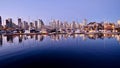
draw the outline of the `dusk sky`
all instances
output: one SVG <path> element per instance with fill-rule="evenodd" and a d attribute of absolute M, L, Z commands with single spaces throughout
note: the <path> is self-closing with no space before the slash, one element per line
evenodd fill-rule
<path fill-rule="evenodd" d="M 20 17 L 24 20 L 28 21 L 29 17 L 31 21 L 33 21 L 39 18 L 42 19 L 43 19 L 43 21 L 47 23 L 53 19 L 58 19 L 62 21 L 68 21 L 70 22 L 74 20 L 75 21 L 80 22 L 84 19 L 86 19 L 90 22 L 91 21 L 95 21 L 99 22 L 104 21 L 116 22 L 119 18 L 120 20 L 120 0 L 0 0 L 0 16 L 4 17 L 2 18 L 4 19 L 9 18 L 13 18 L 13 21 L 16 21 L 17 18 Z"/>

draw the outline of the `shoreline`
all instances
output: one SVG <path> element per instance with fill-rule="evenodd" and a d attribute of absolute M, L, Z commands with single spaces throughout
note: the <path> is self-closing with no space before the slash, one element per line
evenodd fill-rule
<path fill-rule="evenodd" d="M 10 34 L 12 33 L 8 34 L 10 33 L 6 34 L 0 34 L 3 35 L 50 35 L 63 34 L 73 35 L 74 34 L 120 34 L 120 32 L 93 32 L 91 33 L 16 33 Z"/>

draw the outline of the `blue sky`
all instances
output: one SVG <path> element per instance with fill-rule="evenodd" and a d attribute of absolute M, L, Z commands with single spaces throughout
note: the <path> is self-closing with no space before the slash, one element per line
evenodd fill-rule
<path fill-rule="evenodd" d="M 62 21 L 68 21 L 70 22 L 74 20 L 75 21 L 80 22 L 84 19 L 86 18 L 89 22 L 92 21 L 98 21 L 96 22 L 107 21 L 116 22 L 119 18 L 120 20 L 120 0 L 0 0 L 0 14 L 3 18 L 4 19 L 9 18 L 13 18 L 13 21 L 16 21 L 17 18 L 20 17 L 24 20 L 26 20 L 28 21 L 29 17 L 31 22 L 32 21 L 33 21 L 39 18 L 43 19 L 43 21 L 47 23 L 53 19 L 58 19 Z"/>

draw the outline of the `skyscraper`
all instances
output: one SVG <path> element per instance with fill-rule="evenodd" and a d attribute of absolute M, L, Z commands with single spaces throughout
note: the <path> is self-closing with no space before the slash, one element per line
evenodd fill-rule
<path fill-rule="evenodd" d="M 30 29 L 33 29 L 34 27 L 34 26 L 33 22 L 30 22 Z"/>
<path fill-rule="evenodd" d="M 35 21 L 35 29 L 38 29 L 38 21 Z"/>
<path fill-rule="evenodd" d="M 2 24 L 2 19 L 0 15 L 0 27 Z"/>
<path fill-rule="evenodd" d="M 18 18 L 18 26 L 20 30 L 23 26 L 21 19 L 22 18 Z"/>
<path fill-rule="evenodd" d="M 60 21 L 58 19 L 56 22 L 56 28 L 59 29 L 60 25 Z"/>
<path fill-rule="evenodd" d="M 118 19 L 117 24 L 120 25 L 120 20 L 119 21 Z"/>
<path fill-rule="evenodd" d="M 54 29 L 56 28 L 56 20 L 52 20 L 52 22 L 50 22 L 51 27 Z"/>
<path fill-rule="evenodd" d="M 29 30 L 29 27 L 28 22 L 24 21 L 24 28 L 25 30 Z"/>
<path fill-rule="evenodd" d="M 0 29 L 2 29 L 2 19 L 0 15 Z"/>
<path fill-rule="evenodd" d="M 72 23 L 72 29 L 75 29 L 76 27 L 76 22 L 74 20 Z"/>
<path fill-rule="evenodd" d="M 84 26 L 87 25 L 87 19 L 85 19 L 84 18 L 83 23 Z"/>
<path fill-rule="evenodd" d="M 6 27 L 8 28 L 12 28 L 12 20 L 13 19 L 9 18 L 7 19 L 6 20 Z"/>
<path fill-rule="evenodd" d="M 40 18 L 39 20 L 39 29 L 42 29 L 44 27 L 44 23 Z"/>

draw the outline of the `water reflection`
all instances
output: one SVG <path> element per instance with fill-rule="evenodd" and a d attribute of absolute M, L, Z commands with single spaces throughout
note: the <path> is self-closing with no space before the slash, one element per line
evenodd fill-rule
<path fill-rule="evenodd" d="M 19 43 L 22 43 L 23 35 L 19 35 L 18 38 L 19 36 Z"/>
<path fill-rule="evenodd" d="M 7 37 L 7 42 L 9 43 L 13 43 L 13 37 L 15 36 L 10 35 L 5 37 Z"/>
<path fill-rule="evenodd" d="M 1 47 L 3 43 L 3 39 L 1 34 L 0 36 L 0 45 Z"/>
<path fill-rule="evenodd" d="M 65 34 L 58 34 L 46 35 L 48 36 L 44 35 L 0 35 L 0 46 L 4 45 L 3 44 L 3 42 L 8 43 L 14 43 L 15 42 L 14 39 L 17 38 L 19 39 L 16 39 L 20 42 L 18 43 L 22 43 L 24 41 L 32 39 L 42 41 L 44 40 L 44 38 L 48 37 L 52 40 L 57 41 L 61 40 L 63 37 L 63 39 L 74 38 L 72 39 L 77 38 L 81 38 L 83 41 L 88 39 L 95 40 L 99 39 L 104 40 L 106 38 L 110 39 L 111 38 L 115 38 L 119 43 L 120 41 L 120 34 L 106 34 L 100 33 L 98 34 L 71 34 L 73 35 Z M 4 40 L 2 39 L 7 38 Z"/>
<path fill-rule="evenodd" d="M 93 65 L 92 66 L 99 64 L 97 65 L 102 65 L 107 64 L 107 65 L 111 64 L 115 65 L 120 61 L 119 56 L 120 58 L 120 47 L 118 42 L 120 42 L 120 34 L 106 34 L 100 33 L 98 34 L 71 34 L 73 35 L 67 34 L 60 34 L 42 35 L 0 35 L 0 46 L 3 46 L 1 47 L 0 48 L 0 52 L 1 60 L 0 58 L 1 65 L 3 65 L 5 64 L 1 62 L 3 61 L 6 62 L 5 65 L 6 67 L 9 62 L 9 64 L 13 63 L 12 65 L 22 64 L 23 63 L 25 65 L 34 65 L 28 63 L 32 61 L 36 66 L 36 64 L 40 65 L 48 65 L 45 63 L 51 64 L 49 65 L 53 64 L 55 65 L 63 63 L 72 64 L 76 66 L 77 63 L 78 67 L 81 62 L 83 64 L 87 66 Z M 100 62 L 101 63 L 96 63 L 96 61 Z M 13 45 L 11 45 L 9 44 L 13 43 Z M 15 62 L 18 61 L 18 63 Z M 15 59 L 16 61 L 13 60 Z M 11 56 L 12 54 L 12 58 Z M 57 64 L 56 62 L 57 60 Z M 4 66 L 3 68 L 5 68 Z M 8 46 L 9 45 L 11 46 Z M 112 59 L 114 60 L 111 60 Z"/>
<path fill-rule="evenodd" d="M 40 36 L 40 41 L 43 41 L 44 37 L 45 36 L 40 35 L 39 38 Z"/>

